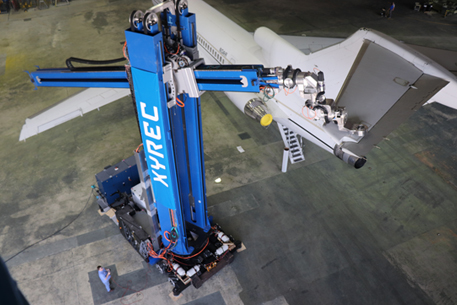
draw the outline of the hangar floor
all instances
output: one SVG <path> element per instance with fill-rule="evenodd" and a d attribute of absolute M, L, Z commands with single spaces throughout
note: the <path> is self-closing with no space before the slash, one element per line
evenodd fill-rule
<path fill-rule="evenodd" d="M 289 167 L 285 175 L 280 170 L 283 144 L 276 128 L 264 130 L 237 110 L 222 93 L 205 93 L 202 98 L 209 211 L 225 230 L 244 242 L 248 250 L 240 252 L 232 264 L 198 290 L 190 287 L 177 302 L 169 298 L 171 287 L 164 276 L 146 265 L 121 236 L 116 226 L 106 217 L 100 217 L 90 190 L 95 174 L 105 167 L 131 155 L 140 142 L 130 98 L 126 98 L 22 142 L 17 141 L 25 118 L 75 93 L 76 89 L 41 89 L 35 92 L 23 70 L 33 70 L 35 65 L 59 68 L 69 56 L 99 59 L 119 58 L 130 11 L 148 7 L 151 1 L 103 0 L 74 0 L 70 5 L 0 16 L 2 28 L 0 44 L 0 182 L 2 193 L 0 200 L 0 253 L 30 304 L 278 304 L 457 304 L 457 156 L 456 151 L 457 111 L 435 104 L 423 107 L 368 155 L 368 164 L 357 171 L 311 144 L 305 145 L 306 161 Z M 444 19 L 437 14 L 428 15 L 412 11 L 412 1 L 398 2 L 392 19 L 380 18 L 379 12 L 385 1 L 300 1 L 245 1 L 209 0 L 208 2 L 250 31 L 261 25 L 266 25 L 280 34 L 337 37 L 346 37 L 362 26 L 374 28 L 405 42 L 457 51 L 457 15 Z M 113 271 L 115 292 L 107 294 L 94 269 L 97 265 L 109 266 Z M 246 152 L 240 155 L 236 146 L 242 146 Z"/>

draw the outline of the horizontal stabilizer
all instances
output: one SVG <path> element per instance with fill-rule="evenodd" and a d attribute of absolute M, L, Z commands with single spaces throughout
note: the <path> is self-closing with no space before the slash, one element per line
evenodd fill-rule
<path fill-rule="evenodd" d="M 368 132 L 358 143 L 350 142 L 344 143 L 343 147 L 360 156 L 366 155 L 372 148 L 386 137 L 441 89 L 450 82 L 440 78 L 426 74 L 398 55 L 370 41 L 366 40 L 362 46 L 341 90 L 336 102 L 347 109 L 349 115 L 348 120 L 352 123 L 363 123 L 368 128 Z"/>
<path fill-rule="evenodd" d="M 130 89 L 124 89 L 90 88 L 82 91 L 56 104 L 51 107 L 32 116 L 26 119 L 21 131 L 19 139 L 21 141 L 25 140 L 30 137 L 54 127 L 93 110 L 101 107 L 128 95 L 130 94 Z"/>
<path fill-rule="evenodd" d="M 343 38 L 338 38 L 316 37 L 301 36 L 283 35 L 278 35 L 282 38 L 307 55 L 313 53 L 330 46 L 334 45 L 343 41 Z"/>
<path fill-rule="evenodd" d="M 409 44 L 407 45 L 423 54 L 442 66 L 455 75 L 457 75 L 457 51 L 452 51 L 433 48 L 421 46 L 411 45 Z"/>
<path fill-rule="evenodd" d="M 344 38 L 315 37 L 302 36 L 280 35 L 281 39 L 282 38 L 307 55 L 318 51 L 344 41 Z M 453 51 L 422 46 L 408 44 L 404 44 L 426 56 L 434 61 L 455 75 L 457 75 L 457 51 Z"/>

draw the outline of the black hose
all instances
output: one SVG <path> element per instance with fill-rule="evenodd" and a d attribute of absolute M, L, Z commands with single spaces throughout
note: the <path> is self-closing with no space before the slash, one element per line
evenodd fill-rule
<path fill-rule="evenodd" d="M 78 67 L 70 69 L 71 71 L 76 72 L 98 72 L 117 71 L 125 71 L 125 66 L 97 66 L 95 67 Z"/>
<path fill-rule="evenodd" d="M 326 123 L 330 123 L 330 121 L 328 117 L 328 112 L 326 108 L 318 105 L 313 108 L 315 109 L 320 109 L 324 112 L 325 116 L 325 121 Z"/>
<path fill-rule="evenodd" d="M 287 77 L 288 79 L 288 75 L 290 71 L 291 67 L 292 66 L 286 66 L 288 67 L 284 70 L 283 75 L 283 79 L 284 81 Z"/>
<path fill-rule="evenodd" d="M 317 100 L 319 104 L 324 104 L 326 103 L 325 96 L 324 96 L 324 100 L 323 102 L 319 102 L 321 96 L 326 95 L 325 94 L 325 91 L 321 91 L 323 92 L 319 92 L 316 97 L 316 101 Z"/>
<path fill-rule="evenodd" d="M 72 62 L 76 62 L 84 64 L 93 65 L 104 65 L 116 63 L 121 62 L 126 60 L 126 58 L 124 57 L 108 60 L 91 60 L 71 57 L 66 60 L 66 64 L 69 69 L 72 70 L 77 69 L 73 66 Z"/>
<path fill-rule="evenodd" d="M 292 81 L 293 79 L 293 84 L 294 86 L 298 85 L 296 83 L 297 76 L 299 72 L 300 74 L 301 70 L 297 68 L 297 70 L 296 68 L 293 74 Z"/>
<path fill-rule="evenodd" d="M 177 0 L 176 5 L 175 12 L 177 28 L 177 34 L 178 42 L 181 38 L 181 32 L 180 25 L 179 10 L 179 6 L 180 0 Z"/>

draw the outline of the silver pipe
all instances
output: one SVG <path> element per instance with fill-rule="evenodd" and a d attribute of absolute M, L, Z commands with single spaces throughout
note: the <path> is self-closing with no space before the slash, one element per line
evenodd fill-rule
<path fill-rule="evenodd" d="M 282 170 L 283 173 L 286 173 L 287 171 L 289 156 L 289 147 L 285 147 L 283 153 Z"/>

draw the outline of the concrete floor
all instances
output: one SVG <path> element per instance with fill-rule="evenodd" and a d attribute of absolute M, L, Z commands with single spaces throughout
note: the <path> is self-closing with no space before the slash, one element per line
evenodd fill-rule
<path fill-rule="evenodd" d="M 375 304 L 457 304 L 457 156 L 456 151 L 457 111 L 438 105 L 429 105 L 422 108 L 367 156 L 369 161 L 364 168 L 356 171 L 331 155 L 308 143 L 305 149 L 307 161 L 289 167 L 288 173 L 282 175 L 280 168 L 283 144 L 275 127 L 265 131 L 237 110 L 222 93 L 207 93 L 202 97 L 209 211 L 225 230 L 244 242 L 248 250 L 240 253 L 232 264 L 198 290 L 190 287 L 176 303 L 169 298 L 171 287 L 155 269 L 146 265 L 122 237 L 111 219 L 99 216 L 89 187 L 95 182 L 94 173 L 131 155 L 140 141 L 130 99 L 126 98 L 20 143 L 17 138 L 25 118 L 74 93 L 76 89 L 43 88 L 35 92 L 23 70 L 33 70 L 35 64 L 44 67 L 61 67 L 69 56 L 97 59 L 119 58 L 129 13 L 134 9 L 146 9 L 151 1 L 103 0 L 73 0 L 70 5 L 0 16 L 0 167 L 0 182 L 2 193 L 0 200 L 0 253 L 23 292 L 31 304 Z M 411 11 L 414 1 L 399 1 L 392 20 L 383 19 L 377 15 L 385 1 L 300 1 L 259 1 L 207 0 L 250 32 L 262 24 L 282 34 L 336 37 L 345 37 L 361 27 L 375 28 L 408 43 L 457 50 L 457 15 L 444 19 L 437 14 L 429 16 Z M 108 295 L 97 277 L 95 269 L 98 264 L 112 268 L 115 291 Z M 239 135 L 246 132 L 251 136 L 243 141 Z M 240 155 L 236 146 L 242 146 L 246 152 Z M 223 180 L 218 185 L 213 181 L 219 177 Z"/>

